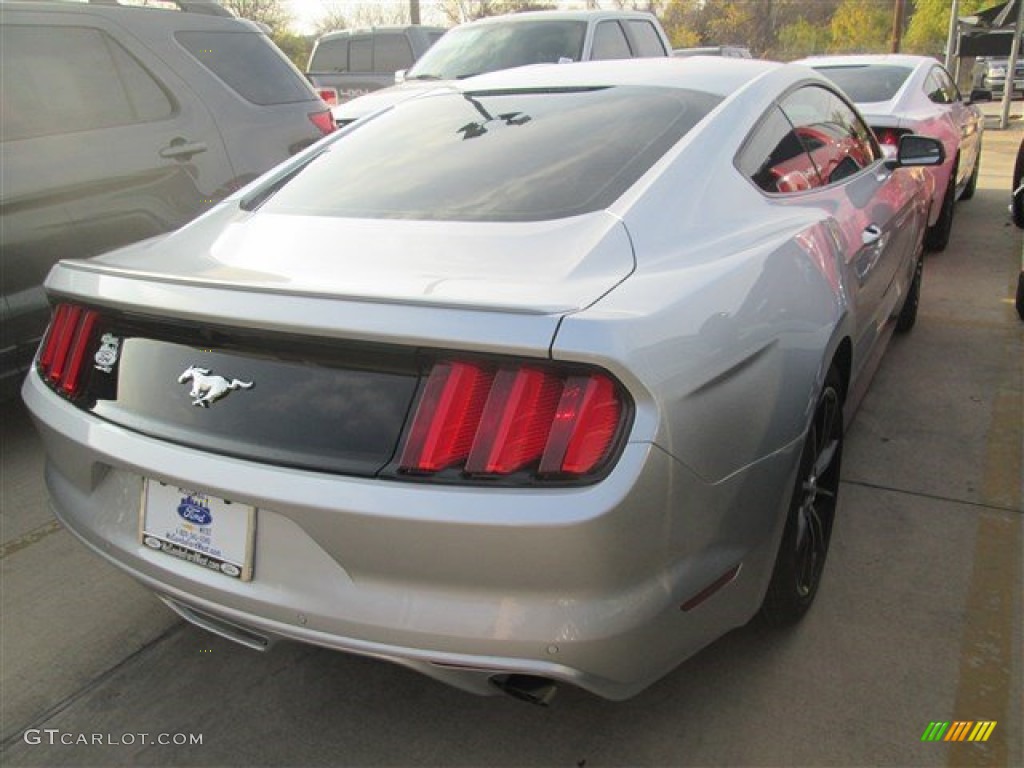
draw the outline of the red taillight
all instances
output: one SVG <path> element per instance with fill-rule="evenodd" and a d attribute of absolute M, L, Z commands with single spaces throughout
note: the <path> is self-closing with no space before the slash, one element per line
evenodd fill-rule
<path fill-rule="evenodd" d="M 495 377 L 465 468 L 467 472 L 474 474 L 508 474 L 538 460 L 546 444 L 562 388 L 562 381 L 553 374 L 530 368 L 503 369 Z"/>
<path fill-rule="evenodd" d="M 308 116 L 310 120 L 323 135 L 327 135 L 337 128 L 330 109 L 320 111 L 311 113 Z"/>
<path fill-rule="evenodd" d="M 556 415 L 549 442 L 539 468 L 542 473 L 566 472 L 572 474 L 585 473 L 602 460 L 617 430 L 622 411 L 621 403 L 610 380 L 603 376 L 572 376 L 566 383 Z"/>
<path fill-rule="evenodd" d="M 58 390 L 72 397 L 79 394 L 83 364 L 90 347 L 94 329 L 99 317 L 97 312 L 72 305 L 62 304 L 56 308 L 38 363 L 41 376 L 50 382 Z"/>
<path fill-rule="evenodd" d="M 886 146 L 894 147 L 898 147 L 900 137 L 903 133 L 895 129 L 887 128 L 883 128 L 875 131 L 879 143 Z"/>
<path fill-rule="evenodd" d="M 566 374 L 556 370 L 527 365 L 494 365 L 460 362 L 440 362 L 431 370 L 400 460 L 400 470 L 423 475 L 456 466 L 471 476 L 508 475 L 532 467 L 536 475 L 548 477 L 583 476 L 599 468 L 610 452 L 625 411 L 617 388 L 610 378 L 602 373 Z"/>
<path fill-rule="evenodd" d="M 494 375 L 493 371 L 477 365 L 456 362 L 436 364 L 431 372 L 401 459 L 401 467 L 422 472 L 434 472 L 464 460 L 469 452 Z"/>
<path fill-rule="evenodd" d="M 322 87 L 316 89 L 317 94 L 327 105 L 335 105 L 338 101 L 338 93 L 336 89 L 332 87 Z"/>

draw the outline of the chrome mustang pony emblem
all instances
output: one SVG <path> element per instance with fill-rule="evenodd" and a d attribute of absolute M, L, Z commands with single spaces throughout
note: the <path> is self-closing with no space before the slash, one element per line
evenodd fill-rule
<path fill-rule="evenodd" d="M 190 395 L 193 399 L 192 405 L 205 408 L 231 391 L 238 389 L 248 389 L 253 386 L 253 382 L 246 382 L 236 379 L 230 380 L 218 375 L 210 375 L 210 370 L 192 365 L 178 377 L 178 383 L 186 383 L 190 378 L 193 382 Z"/>

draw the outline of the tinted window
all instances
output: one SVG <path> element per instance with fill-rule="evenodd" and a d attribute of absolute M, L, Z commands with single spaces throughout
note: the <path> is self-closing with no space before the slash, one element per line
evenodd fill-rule
<path fill-rule="evenodd" d="M 348 39 L 336 39 L 319 42 L 314 53 L 313 60 L 309 67 L 309 72 L 344 72 L 348 70 Z"/>
<path fill-rule="evenodd" d="M 821 178 L 827 183 L 835 183 L 856 173 L 881 157 L 870 131 L 856 113 L 838 96 L 825 88 L 807 87 L 796 91 L 783 100 L 781 107 L 813 160 Z"/>
<path fill-rule="evenodd" d="M 424 54 L 409 72 L 409 78 L 456 79 L 497 70 L 537 63 L 557 62 L 563 59 L 580 61 L 587 24 L 581 21 L 518 21 L 469 25 L 451 30 Z"/>
<path fill-rule="evenodd" d="M 373 71 L 373 66 L 372 57 L 373 47 L 372 38 L 355 38 L 350 41 L 350 52 L 349 59 L 350 71 L 355 72 L 369 72 Z"/>
<path fill-rule="evenodd" d="M 959 93 L 952 81 L 945 71 L 936 67 L 930 72 L 925 85 L 926 94 L 931 101 L 938 104 L 949 104 L 953 103 L 959 99 Z"/>
<path fill-rule="evenodd" d="M 402 69 L 407 69 L 413 62 L 413 56 L 411 48 L 404 35 L 396 34 L 386 34 L 374 36 L 374 71 L 390 73 Z"/>
<path fill-rule="evenodd" d="M 245 32 L 225 32 L 181 31 L 174 36 L 193 56 L 243 98 L 255 104 L 268 105 L 303 101 L 315 98 L 310 86 L 292 67 L 289 61 L 263 35 Z"/>
<path fill-rule="evenodd" d="M 822 185 L 818 172 L 808 153 L 812 144 L 802 140 L 792 125 L 779 109 L 775 108 L 769 112 L 749 139 L 740 154 L 737 164 L 739 170 L 763 190 L 770 193 L 790 193 L 803 191 Z"/>
<path fill-rule="evenodd" d="M 0 72 L 0 133 L 5 140 L 95 129 L 158 120 L 172 115 L 173 105 L 165 91 L 139 62 L 114 40 L 101 31 L 93 28 L 5 25 L 0 29 L 3 60 Z"/>
<path fill-rule="evenodd" d="M 641 57 L 652 57 L 663 56 L 667 54 L 661 39 L 651 22 L 634 19 L 627 22 L 635 43 L 638 49 L 637 55 Z"/>
<path fill-rule="evenodd" d="M 605 21 L 596 26 L 591 55 L 594 60 L 606 60 L 631 58 L 631 52 L 625 34 L 617 21 Z"/>
<path fill-rule="evenodd" d="M 854 103 L 866 103 L 888 101 L 894 97 L 911 73 L 912 68 L 892 65 L 858 65 L 854 66 L 839 66 L 817 67 L 818 71 L 825 75 L 838 85 Z"/>
<path fill-rule="evenodd" d="M 559 218 L 601 209 L 612 203 L 721 100 L 717 96 L 683 90 L 642 87 L 617 87 L 561 90 L 446 93 L 408 101 L 355 129 L 310 163 L 264 204 L 267 211 L 348 217 L 456 220 L 535 220 Z"/>

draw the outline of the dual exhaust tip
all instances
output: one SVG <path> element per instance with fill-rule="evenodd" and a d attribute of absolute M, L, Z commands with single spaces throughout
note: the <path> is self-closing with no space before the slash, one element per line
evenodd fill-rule
<path fill-rule="evenodd" d="M 501 674 L 489 678 L 490 683 L 504 693 L 516 699 L 547 708 L 557 692 L 557 685 L 552 681 L 546 678 L 531 675 L 511 674 Z"/>

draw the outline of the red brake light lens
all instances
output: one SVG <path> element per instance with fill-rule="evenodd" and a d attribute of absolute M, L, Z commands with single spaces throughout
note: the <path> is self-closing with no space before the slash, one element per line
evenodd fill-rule
<path fill-rule="evenodd" d="M 620 391 L 610 377 L 602 373 L 569 373 L 527 364 L 496 365 L 448 361 L 435 364 L 429 375 L 398 465 L 401 472 L 424 475 L 455 467 L 476 478 L 507 476 L 528 469 L 535 480 L 577 478 L 598 471 L 609 457 L 622 425 L 625 409 Z"/>
<path fill-rule="evenodd" d="M 316 89 L 317 94 L 326 104 L 331 105 L 337 104 L 338 98 L 338 93 L 336 89 L 332 87 L 321 87 Z"/>
<path fill-rule="evenodd" d="M 551 373 L 529 368 L 503 369 L 496 376 L 477 429 L 472 449 L 466 462 L 465 470 L 472 474 L 509 474 L 539 459 L 546 443 L 562 388 L 562 381 Z"/>
<path fill-rule="evenodd" d="M 468 454 L 494 376 L 494 372 L 478 365 L 456 362 L 436 364 L 432 369 L 401 459 L 401 467 L 420 472 L 435 472 L 465 459 Z"/>
<path fill-rule="evenodd" d="M 327 135 L 334 131 L 337 127 L 334 120 L 330 109 L 320 111 L 311 113 L 308 116 L 310 120 L 323 135 Z"/>
<path fill-rule="evenodd" d="M 84 360 L 90 348 L 99 313 L 69 304 L 60 304 L 56 309 L 38 361 L 40 375 L 58 390 L 71 397 L 79 395 Z"/>

